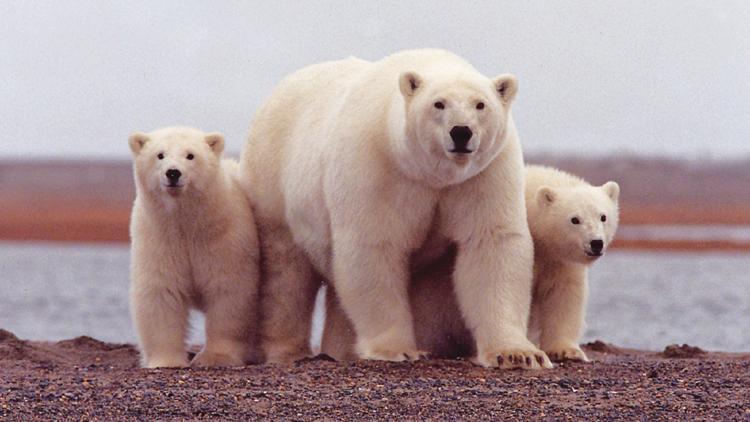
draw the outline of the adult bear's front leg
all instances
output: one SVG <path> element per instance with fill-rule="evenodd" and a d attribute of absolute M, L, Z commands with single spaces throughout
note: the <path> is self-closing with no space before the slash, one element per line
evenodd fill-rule
<path fill-rule="evenodd" d="M 526 335 L 531 295 L 533 248 L 531 238 L 527 233 L 505 232 L 499 230 L 494 232 L 477 233 L 477 237 L 460 244 L 454 275 L 455 288 L 462 314 L 477 343 L 477 355 L 474 361 L 483 366 L 517 367 L 531 369 L 548 368 L 552 366 L 546 354 L 537 348 L 528 340 Z"/>
<path fill-rule="evenodd" d="M 450 190 L 441 202 L 442 232 L 457 243 L 458 251 L 453 277 L 457 299 L 464 319 L 476 342 L 477 349 L 476 363 L 485 366 L 536 368 L 551 368 L 552 364 L 546 354 L 533 345 L 527 338 L 527 328 L 531 302 L 534 255 L 532 238 L 528 228 L 524 194 L 523 163 L 519 146 L 517 141 L 510 143 L 499 157 L 483 172 L 471 180 Z"/>
<path fill-rule="evenodd" d="M 408 253 L 393 245 L 385 243 L 364 243 L 355 238 L 356 232 L 333 236 L 334 284 L 343 308 L 353 324 L 357 336 L 356 351 L 360 358 L 392 361 L 415 360 L 425 354 L 417 350 L 408 295 Z"/>

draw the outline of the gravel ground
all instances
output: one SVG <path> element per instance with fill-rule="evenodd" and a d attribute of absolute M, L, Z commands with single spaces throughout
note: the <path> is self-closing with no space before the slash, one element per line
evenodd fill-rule
<path fill-rule="evenodd" d="M 584 346 L 593 363 L 565 363 L 547 371 L 494 370 L 477 367 L 465 361 L 427 360 L 414 363 L 357 362 L 340 364 L 322 356 L 289 366 L 259 365 L 233 369 L 195 370 L 139 370 L 137 353 L 132 345 L 104 343 L 86 336 L 54 343 L 21 341 L 11 333 L 0 329 L 0 420 L 96 419 L 100 420 L 163 419 L 196 419 L 371 420 L 375 419 L 414 420 L 501 419 L 505 420 L 572 419 L 601 419 L 750 420 L 750 354 L 708 353 L 692 346 L 670 346 L 660 353 L 621 349 L 599 341 Z"/>

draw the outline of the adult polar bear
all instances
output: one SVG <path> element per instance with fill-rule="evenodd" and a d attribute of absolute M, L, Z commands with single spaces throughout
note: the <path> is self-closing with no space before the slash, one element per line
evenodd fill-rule
<path fill-rule="evenodd" d="M 453 280 L 461 312 L 477 343 L 477 363 L 486 366 L 537 368 L 552 366 L 545 354 L 526 339 L 532 277 L 533 252 L 524 203 L 522 154 L 509 110 L 518 86 L 511 74 L 488 80 L 462 59 L 444 50 L 401 51 L 375 63 L 354 58 L 310 66 L 285 78 L 257 114 L 241 159 L 241 176 L 255 208 L 263 255 L 262 318 L 263 347 L 268 362 L 287 362 L 308 355 L 311 313 L 321 278 L 330 281 L 357 333 L 356 350 L 361 358 L 399 361 L 418 358 L 408 294 L 411 267 L 437 258 L 451 242 L 459 248 Z"/>

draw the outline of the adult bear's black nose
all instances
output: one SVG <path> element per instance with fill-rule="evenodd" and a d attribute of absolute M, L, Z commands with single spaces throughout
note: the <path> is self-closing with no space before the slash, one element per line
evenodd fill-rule
<path fill-rule="evenodd" d="M 454 144 L 454 148 L 451 152 L 462 153 L 468 153 L 473 152 L 467 148 L 467 146 L 473 134 L 471 130 L 468 126 L 455 126 L 451 129 L 450 134 L 451 138 Z"/>
<path fill-rule="evenodd" d="M 181 172 L 179 170 L 175 169 L 170 169 L 166 171 L 166 176 L 170 182 L 177 182 L 181 176 Z"/>
<path fill-rule="evenodd" d="M 591 240 L 590 245 L 592 252 L 596 255 L 602 254 L 601 253 L 604 245 L 603 244 L 603 240 L 599 239 L 594 239 L 596 240 Z"/>

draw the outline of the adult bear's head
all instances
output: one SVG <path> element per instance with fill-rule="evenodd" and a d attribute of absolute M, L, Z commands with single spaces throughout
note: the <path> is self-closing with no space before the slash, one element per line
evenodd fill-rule
<path fill-rule="evenodd" d="M 502 147 L 510 120 L 510 108 L 517 91 L 517 82 L 514 76 L 505 74 L 489 79 L 470 69 L 449 67 L 421 73 L 410 71 L 400 73 L 399 88 L 405 104 L 404 135 L 405 149 L 419 164 L 422 178 L 437 186 L 447 186 L 461 183 L 479 173 L 495 158 Z"/>

